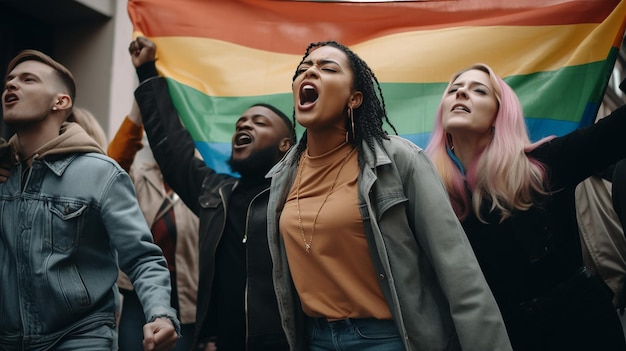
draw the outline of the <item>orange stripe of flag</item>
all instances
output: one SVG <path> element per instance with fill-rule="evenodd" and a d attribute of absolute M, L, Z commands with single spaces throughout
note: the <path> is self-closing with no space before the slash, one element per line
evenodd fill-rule
<path fill-rule="evenodd" d="M 288 54 L 301 54 L 307 43 L 331 39 L 350 45 L 374 38 L 407 31 L 428 30 L 461 26 L 525 26 L 601 23 L 620 1 L 616 0 L 589 1 L 585 0 L 518 0 L 514 1 L 482 0 L 374 3 L 354 3 L 244 0 L 217 1 L 213 0 L 179 0 L 175 1 L 151 0 L 135 0 L 129 2 L 128 11 L 136 29 L 151 37 L 204 37 L 223 41 L 255 49 Z M 275 40 L 277 26 L 285 33 L 280 40 Z"/>

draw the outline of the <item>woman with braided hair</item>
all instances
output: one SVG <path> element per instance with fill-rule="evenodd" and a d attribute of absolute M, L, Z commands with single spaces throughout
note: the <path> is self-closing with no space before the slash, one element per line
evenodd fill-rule
<path fill-rule="evenodd" d="M 384 131 L 383 122 L 395 130 L 387 117 L 382 91 L 375 75 L 365 62 L 348 48 L 336 42 L 330 41 L 310 44 L 293 77 L 294 119 L 306 129 L 301 141 L 268 174 L 272 179 L 268 209 L 268 239 L 273 261 L 273 277 L 284 328 L 291 350 L 511 350 L 500 313 L 460 224 L 455 215 L 436 171 L 423 151 L 408 141 Z"/>

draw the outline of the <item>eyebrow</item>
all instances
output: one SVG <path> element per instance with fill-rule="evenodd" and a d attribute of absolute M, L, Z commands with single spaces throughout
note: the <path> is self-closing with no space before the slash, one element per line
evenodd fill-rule
<path fill-rule="evenodd" d="M 470 81 L 468 85 L 471 86 L 476 86 L 476 85 L 484 87 L 490 91 L 492 91 L 492 89 L 490 89 L 488 85 L 485 84 L 478 81 Z M 450 85 L 452 87 L 464 85 L 462 82 L 457 82 L 459 83 L 454 83 Z"/>
<path fill-rule="evenodd" d="M 32 72 L 28 71 L 22 71 L 24 72 L 19 72 L 16 74 L 7 74 L 4 80 L 5 83 L 12 79 L 17 77 L 32 76 L 38 79 L 41 79 L 40 76 Z"/>
<path fill-rule="evenodd" d="M 317 63 L 322 65 L 325 64 L 332 63 L 330 64 L 335 64 L 339 66 L 341 65 L 336 61 L 329 59 L 319 59 L 318 58 Z M 302 64 L 314 64 L 314 61 L 310 59 L 309 60 L 303 61 Z"/>
<path fill-rule="evenodd" d="M 262 114 L 256 113 L 258 114 L 254 114 L 249 117 L 250 119 L 254 119 L 259 117 L 270 118 L 269 116 Z M 236 124 L 242 121 L 243 120 L 249 118 L 245 116 L 241 116 L 236 122 Z"/>

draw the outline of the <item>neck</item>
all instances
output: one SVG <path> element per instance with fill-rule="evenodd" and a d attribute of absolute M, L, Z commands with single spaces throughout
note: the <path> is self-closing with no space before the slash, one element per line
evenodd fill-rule
<path fill-rule="evenodd" d="M 346 134 L 345 130 L 332 129 L 332 130 L 317 131 L 311 130 L 307 130 L 307 147 L 309 156 L 318 156 L 326 153 L 338 147 L 346 142 Z"/>
<path fill-rule="evenodd" d="M 492 138 L 480 137 L 465 137 L 453 136 L 452 138 L 454 149 L 452 150 L 455 155 L 461 163 L 466 171 L 470 167 L 476 156 L 486 148 Z"/>
<path fill-rule="evenodd" d="M 16 131 L 17 139 L 17 143 L 15 146 L 20 159 L 26 161 L 29 166 L 32 162 L 34 156 L 37 150 L 50 141 L 59 136 L 59 130 L 60 126 L 52 125 L 49 123 L 37 123 L 35 124 L 14 126 Z"/>

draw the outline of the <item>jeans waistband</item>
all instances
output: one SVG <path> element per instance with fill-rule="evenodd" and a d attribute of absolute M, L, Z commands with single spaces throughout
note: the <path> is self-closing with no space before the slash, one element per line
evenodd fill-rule
<path fill-rule="evenodd" d="M 364 328 L 371 328 L 376 327 L 391 326 L 395 327 L 395 324 L 393 320 L 382 320 L 374 318 L 349 318 L 338 320 L 329 321 L 324 317 L 319 318 L 308 318 L 315 326 L 323 330 L 328 329 L 351 328 L 349 327 Z"/>

